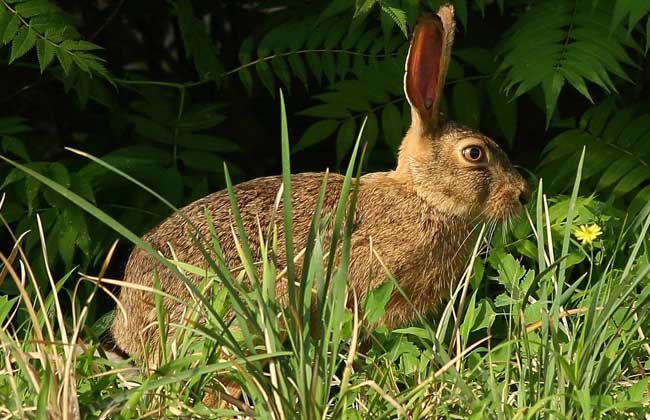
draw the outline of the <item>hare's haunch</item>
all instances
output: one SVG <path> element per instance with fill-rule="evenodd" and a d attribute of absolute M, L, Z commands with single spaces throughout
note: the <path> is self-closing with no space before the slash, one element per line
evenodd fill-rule
<path fill-rule="evenodd" d="M 412 123 L 400 147 L 397 168 L 393 171 L 361 176 L 351 244 L 351 254 L 347 287 L 360 297 L 387 279 L 377 255 L 394 276 L 412 304 L 406 301 L 400 292 L 394 292 L 381 323 L 394 327 L 410 322 L 420 313 L 429 312 L 447 295 L 451 285 L 459 278 L 472 242 L 468 237 L 477 223 L 502 221 L 515 216 L 529 197 L 528 185 L 496 143 L 478 132 L 440 118 L 439 108 L 454 35 L 453 8 L 443 5 L 436 15 L 427 15 L 420 18 L 414 32 L 406 64 L 404 83 L 406 96 L 411 106 Z M 235 269 L 241 265 L 231 232 L 232 220 L 227 192 L 219 191 L 192 203 L 181 210 L 187 219 L 176 213 L 143 237 L 166 257 L 171 257 L 170 247 L 180 261 L 203 266 L 203 257 L 194 244 L 193 233 L 186 224 L 188 219 L 209 242 L 209 231 L 204 213 L 206 208 L 210 213 L 228 266 Z M 122 287 L 120 301 L 127 314 L 126 319 L 118 310 L 112 329 L 116 345 L 139 360 L 148 359 L 144 349 L 157 347 L 156 313 L 153 295 L 136 288 Z M 279 230 L 278 265 L 284 265 L 282 212 L 273 212 L 277 193 L 281 185 L 281 177 L 267 177 L 246 182 L 234 188 L 245 229 L 255 258 L 261 256 L 257 228 L 276 224 Z M 310 224 L 324 174 L 305 173 L 292 176 L 294 244 L 296 254 L 305 247 Z M 181 281 L 142 250 L 137 249 L 130 255 L 123 281 L 151 287 L 156 269 L 162 290 L 189 303 L 189 294 Z M 334 212 L 343 182 L 343 176 L 330 174 L 322 214 L 327 217 Z M 172 322 L 181 322 L 184 305 L 165 300 L 165 309 Z M 278 282 L 277 296 L 286 300 L 285 282 Z M 332 228 L 326 230 L 323 240 L 327 244 Z M 368 252 L 371 242 L 374 253 Z M 296 268 L 300 273 L 300 260 Z"/>

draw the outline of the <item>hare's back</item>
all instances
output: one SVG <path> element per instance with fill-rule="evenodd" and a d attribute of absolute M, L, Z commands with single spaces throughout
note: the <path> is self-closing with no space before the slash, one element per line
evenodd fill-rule
<path fill-rule="evenodd" d="M 179 260 L 193 264 L 199 264 L 203 257 L 196 246 L 196 237 L 202 238 L 209 244 L 211 240 L 210 231 L 206 212 L 215 228 L 226 262 L 230 265 L 241 266 L 232 232 L 236 227 L 227 190 L 221 190 L 191 203 L 150 231 L 142 238 L 167 257 L 175 255 Z M 283 234 L 283 208 L 280 200 L 279 208 L 275 208 L 282 181 L 281 177 L 275 176 L 251 180 L 234 186 L 234 191 L 242 223 L 255 258 L 259 256 L 259 228 L 265 232 L 275 222 L 281 238 Z M 305 241 L 324 175 L 323 173 L 305 173 L 292 176 L 292 202 L 294 233 L 294 242 L 298 247 Z M 336 206 L 343 181 L 343 176 L 329 173 L 325 200 L 322 213 L 328 213 Z M 138 271 L 149 268 L 138 264 L 128 264 L 125 278 L 130 276 L 129 270 Z"/>

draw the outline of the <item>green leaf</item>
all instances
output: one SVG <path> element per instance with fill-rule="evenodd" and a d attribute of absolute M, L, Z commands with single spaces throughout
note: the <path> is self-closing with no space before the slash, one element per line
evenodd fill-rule
<path fill-rule="evenodd" d="M 491 108 L 496 118 L 502 133 L 507 140 L 511 148 L 514 144 L 516 134 L 518 113 L 516 99 L 508 98 L 505 93 L 500 90 L 497 81 L 493 79 L 488 82 L 487 87 Z"/>
<path fill-rule="evenodd" d="M 392 282 L 386 282 L 370 291 L 364 300 L 363 306 L 364 310 L 364 316 L 369 325 L 378 321 L 385 313 L 385 307 L 393 291 L 394 286 Z"/>
<path fill-rule="evenodd" d="M 649 50 L 650 50 L 650 16 L 648 16 L 648 18 L 646 22 L 645 32 L 646 36 L 644 53 L 647 55 Z"/>
<path fill-rule="evenodd" d="M 30 157 L 28 153 L 25 145 L 22 141 L 15 137 L 11 136 L 2 136 L 1 143 L 3 152 L 13 154 L 19 157 L 25 161 L 30 161 Z"/>
<path fill-rule="evenodd" d="M 59 8 L 48 0 L 29 0 L 22 2 L 18 3 L 15 8 L 17 14 L 24 18 L 28 18 L 39 15 L 43 15 L 60 12 Z"/>
<path fill-rule="evenodd" d="M 406 26 L 406 13 L 401 9 L 396 7 L 392 7 L 388 5 L 389 1 L 385 0 L 380 2 L 382 11 L 390 17 L 401 30 L 405 37 L 408 37 L 407 27 Z"/>
<path fill-rule="evenodd" d="M 19 28 L 20 20 L 18 16 L 14 14 L 9 21 L 6 26 L 2 38 L 2 40 L 5 45 L 12 41 L 15 38 Z"/>
<path fill-rule="evenodd" d="M 179 146 L 197 150 L 202 150 L 216 152 L 236 152 L 241 151 L 241 147 L 236 143 L 228 139 L 222 137 L 200 134 L 188 134 L 180 136 L 177 140 Z"/>
<path fill-rule="evenodd" d="M 25 120 L 19 117 L 0 117 L 0 135 L 8 135 L 17 134 L 29 131 L 31 129 L 28 125 L 24 124 Z"/>
<path fill-rule="evenodd" d="M 337 166 L 339 166 L 347 155 L 351 149 L 354 143 L 356 135 L 356 124 L 354 118 L 348 118 L 341 126 L 338 132 L 336 142 L 336 146 Z"/>
<path fill-rule="evenodd" d="M 642 183 L 650 178 L 650 168 L 646 166 L 642 166 L 634 169 L 622 178 L 613 190 L 616 195 L 622 195 L 627 193 L 637 188 Z"/>
<path fill-rule="evenodd" d="M 317 122 L 309 127 L 298 142 L 293 148 L 292 152 L 297 152 L 320 142 L 334 133 L 339 124 L 339 122 L 335 120 L 323 120 Z"/>
<path fill-rule="evenodd" d="M 170 202 L 175 205 L 180 204 L 183 193 L 183 178 L 175 167 L 171 167 L 163 172 L 161 176 L 160 189 L 160 193 Z"/>
<path fill-rule="evenodd" d="M 349 112 L 344 108 L 337 104 L 325 104 L 321 105 L 318 105 L 304 110 L 298 113 L 300 115 L 316 117 L 321 118 L 341 118 L 339 119 L 347 118 L 351 116 Z"/>
<path fill-rule="evenodd" d="M 87 41 L 83 40 L 75 40 L 67 39 L 62 42 L 59 47 L 65 50 L 72 51 L 91 51 L 101 49 L 101 47 L 97 45 Z"/>
<path fill-rule="evenodd" d="M 14 15 L 7 10 L 6 8 L 2 7 L 0 7 L 0 41 L 3 41 L 4 35 L 9 24 L 11 20 Z"/>
<path fill-rule="evenodd" d="M 200 171 L 212 172 L 219 173 L 223 173 L 223 160 L 211 153 L 207 153 L 199 151 L 187 150 L 180 153 L 179 157 L 184 164 L 188 167 Z"/>
<path fill-rule="evenodd" d="M 460 81 L 454 85 L 452 93 L 452 101 L 454 113 L 458 121 L 469 126 L 469 127 L 478 128 L 480 121 L 481 107 L 477 90 L 475 86 L 466 81 Z"/>
<path fill-rule="evenodd" d="M 554 114 L 557 103 L 558 98 L 564 84 L 564 78 L 558 73 L 554 73 L 551 77 L 544 80 L 542 84 L 544 93 L 546 114 L 546 127 L 548 127 L 552 118 Z"/>
<path fill-rule="evenodd" d="M 77 235 L 76 225 L 72 224 L 69 225 L 59 222 L 60 228 L 57 237 L 57 250 L 67 269 L 71 268 L 73 265 L 75 246 Z M 65 202 L 65 199 L 58 197 L 64 202 Z"/>
<path fill-rule="evenodd" d="M 50 41 L 41 39 L 37 39 L 36 44 L 37 56 L 41 73 L 47 68 L 54 58 L 56 53 L 56 47 Z"/>
<path fill-rule="evenodd" d="M 36 35 L 35 31 L 30 28 L 21 28 L 18 35 L 12 42 L 11 52 L 9 62 L 10 65 L 12 63 L 17 59 L 21 57 L 34 47 L 36 40 Z"/>
<path fill-rule="evenodd" d="M 217 55 L 217 50 L 206 29 L 204 22 L 196 18 L 192 4 L 190 0 L 178 0 L 176 3 L 176 10 L 178 18 L 178 22 L 186 53 L 187 58 L 193 58 L 196 70 L 199 75 L 202 79 L 219 80 L 224 70 L 222 65 Z"/>
<path fill-rule="evenodd" d="M 635 40 L 624 30 L 616 25 L 611 26 L 613 14 L 615 22 L 629 12 L 620 8 L 620 1 L 612 11 L 612 2 L 585 0 L 543 0 L 530 6 L 507 32 L 497 52 L 503 58 L 497 72 L 504 76 L 504 87 L 507 92 L 515 88 L 515 96 L 519 96 L 541 85 L 544 93 L 548 126 L 555 110 L 558 98 L 567 83 L 590 101 L 591 97 L 586 81 L 599 85 L 605 92 L 616 91 L 616 85 L 612 79 L 614 77 L 630 82 L 626 67 L 637 66 L 630 53 L 641 50 Z"/>
<path fill-rule="evenodd" d="M 366 157 L 370 155 L 376 144 L 378 139 L 378 122 L 376 117 L 374 113 L 368 113 L 366 123 L 362 134 L 360 143 L 361 147 L 367 146 Z"/>
<path fill-rule="evenodd" d="M 353 18 L 355 19 L 364 17 L 369 13 L 372 8 L 379 0 L 356 0 L 355 12 Z"/>
<path fill-rule="evenodd" d="M 73 62 L 72 57 L 70 53 L 64 50 L 57 48 L 56 51 L 56 56 L 64 71 L 65 76 L 66 75 L 70 74 Z"/>

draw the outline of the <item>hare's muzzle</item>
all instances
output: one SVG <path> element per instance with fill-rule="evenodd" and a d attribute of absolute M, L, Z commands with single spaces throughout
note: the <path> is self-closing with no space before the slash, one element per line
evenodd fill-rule
<path fill-rule="evenodd" d="M 531 192 L 529 184 L 524 180 L 518 196 L 518 200 L 522 206 L 526 206 L 529 202 L 531 197 Z"/>

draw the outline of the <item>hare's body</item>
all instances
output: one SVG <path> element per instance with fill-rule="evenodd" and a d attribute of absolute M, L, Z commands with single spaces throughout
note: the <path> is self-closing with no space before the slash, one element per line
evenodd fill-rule
<path fill-rule="evenodd" d="M 382 323 L 390 326 L 402 325 L 431 310 L 449 291 L 451 283 L 458 279 L 472 241 L 469 235 L 479 222 L 495 223 L 517 215 L 529 195 L 528 186 L 496 143 L 476 131 L 451 123 L 441 123 L 439 108 L 454 35 L 453 8 L 443 5 L 436 15 L 422 16 L 415 30 L 406 62 L 405 91 L 411 108 L 412 124 L 401 145 L 396 169 L 390 172 L 370 174 L 361 177 L 351 241 L 351 254 L 348 276 L 349 296 L 361 297 L 387 278 L 387 271 L 395 277 L 402 291 L 393 291 Z M 156 348 L 158 343 L 154 299 L 151 293 L 124 286 L 119 297 L 127 318 L 117 311 L 112 332 L 118 345 L 136 358 L 143 359 L 146 347 Z M 274 213 L 273 207 L 281 182 L 279 177 L 252 180 L 235 188 L 238 204 L 254 256 L 260 258 L 259 227 L 265 231 L 273 224 L 279 229 L 279 245 L 284 244 L 280 211 Z M 210 239 L 203 209 L 209 210 L 229 268 L 234 271 L 241 265 L 232 234 L 232 221 L 228 196 L 223 190 L 191 204 L 182 210 L 204 239 Z M 172 250 L 180 261 L 203 266 L 203 256 L 195 246 L 183 217 L 177 214 L 168 219 L 143 238 L 169 258 Z M 323 174 L 301 174 L 292 177 L 294 242 L 294 255 L 304 249 Z M 189 294 L 181 281 L 141 250 L 135 250 L 128 261 L 124 281 L 152 287 L 155 267 L 163 290 L 190 303 Z M 330 220 L 339 197 L 343 179 L 340 175 L 330 175 L 322 215 Z M 185 305 L 166 300 L 166 312 L 173 323 L 182 322 Z M 279 280 L 277 294 L 286 303 L 286 284 Z M 331 223 L 322 237 L 326 248 L 331 234 Z M 279 269 L 283 268 L 284 249 L 278 249 Z"/>
<path fill-rule="evenodd" d="M 391 326 L 405 324 L 416 316 L 411 304 L 424 314 L 442 299 L 452 280 L 457 278 L 466 254 L 470 221 L 444 216 L 426 204 L 411 186 L 391 177 L 389 173 L 376 173 L 361 177 L 355 218 L 348 283 L 359 297 L 388 278 L 378 258 L 395 277 L 400 279 L 400 285 L 410 298 L 412 303 L 407 303 L 400 294 L 395 294 L 389 303 L 383 322 Z M 255 258 L 259 260 L 258 228 L 265 232 L 270 223 L 278 227 L 279 233 L 278 246 L 283 246 L 282 213 L 272 211 L 281 182 L 280 177 L 268 177 L 240 184 L 235 191 L 244 226 Z M 118 347 L 135 356 L 141 356 L 146 343 L 157 343 L 156 314 L 152 293 L 123 287 L 120 298 L 128 313 L 127 320 L 118 312 L 112 329 Z M 232 235 L 232 220 L 227 192 L 221 191 L 194 202 L 181 211 L 194 223 L 205 240 L 211 240 L 203 209 L 210 211 L 227 265 L 236 269 L 241 264 Z M 199 266 L 206 266 L 203 257 L 196 249 L 186 221 L 177 213 L 143 237 L 155 248 L 171 259 L 170 247 L 179 260 Z M 292 176 L 294 227 L 294 250 L 297 254 L 305 247 L 309 225 L 324 173 L 307 173 Z M 152 288 L 154 267 L 158 272 L 162 290 L 190 303 L 189 292 L 179 280 L 144 251 L 134 250 L 126 266 L 125 281 Z M 337 174 L 329 174 L 326 198 L 323 207 L 323 217 L 333 216 L 344 177 Z M 183 306 L 168 302 L 166 308 L 172 319 L 182 317 Z M 279 282 L 278 296 L 285 297 L 286 283 Z M 279 267 L 284 265 L 284 249 L 278 249 Z M 328 244 L 331 233 L 330 223 L 323 240 Z M 371 257 L 370 243 L 376 255 Z M 199 282 L 199 277 L 189 276 L 193 280 Z M 277 220 L 269 220 L 275 213 Z M 300 270 L 302 259 L 296 266 Z"/>

